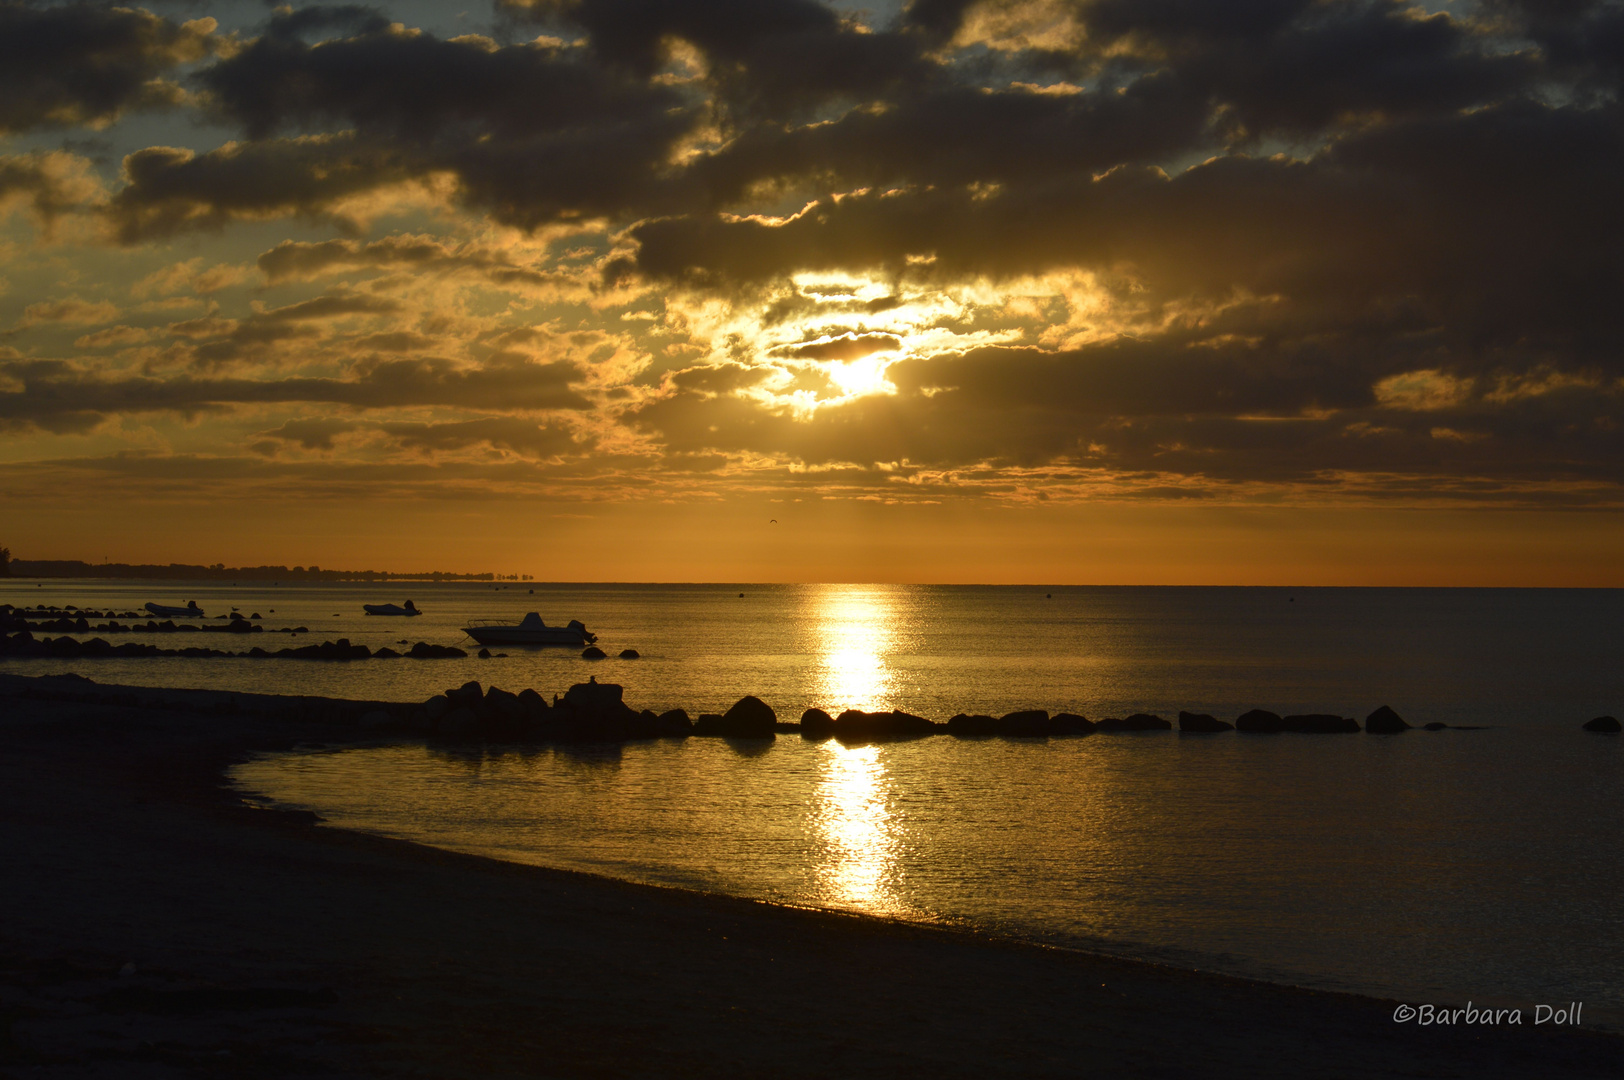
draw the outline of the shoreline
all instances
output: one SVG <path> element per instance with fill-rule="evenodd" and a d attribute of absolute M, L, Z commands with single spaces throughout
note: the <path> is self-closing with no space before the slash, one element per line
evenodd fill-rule
<path fill-rule="evenodd" d="M 936 926 L 687 891 L 495 860 L 338 828 L 314 829 L 314 814 L 248 808 L 221 774 L 246 755 L 307 744 L 370 741 L 353 721 L 362 701 L 99 685 L 81 677 L 0 675 L 3 829 L 24 883 L 0 899 L 0 984 L 12 1038 L 0 1044 L 0 1068 L 76 1069 L 87 1060 L 159 1061 L 184 1070 L 212 1069 L 222 1049 L 251 1076 L 315 1070 L 346 1075 L 579 1075 L 892 1075 L 926 1069 L 946 1075 L 1068 1075 L 1085 1066 L 1119 1074 L 1362 1075 L 1468 1069 L 1477 1075 L 1610 1075 L 1624 1040 L 1598 1030 L 1425 1028 L 1393 1023 L 1391 1001 L 1270 984 Z M 179 1008 L 213 999 L 241 1006 Z"/>

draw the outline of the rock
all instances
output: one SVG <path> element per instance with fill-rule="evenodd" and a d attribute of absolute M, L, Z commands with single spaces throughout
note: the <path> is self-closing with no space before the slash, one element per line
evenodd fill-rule
<path fill-rule="evenodd" d="M 701 716 L 695 726 L 694 735 L 716 735 L 738 738 L 775 738 L 776 714 L 772 709 L 758 698 L 748 695 L 734 704 L 725 714 L 711 721 L 711 714 Z"/>
<path fill-rule="evenodd" d="M 1582 729 L 1589 732 L 1617 734 L 1621 732 L 1621 725 L 1619 720 L 1611 716 L 1602 716 L 1593 719 L 1582 725 Z"/>
<path fill-rule="evenodd" d="M 1282 729 L 1288 732 L 1318 734 L 1341 733 L 1358 733 L 1361 729 L 1356 719 L 1327 714 L 1297 714 L 1284 717 L 1282 721 Z"/>
<path fill-rule="evenodd" d="M 394 722 L 393 718 L 388 712 L 381 710 L 372 710 L 361 715 L 357 721 L 361 729 L 374 730 L 392 727 Z"/>
<path fill-rule="evenodd" d="M 564 696 L 564 703 L 581 708 L 592 709 L 605 709 L 621 705 L 623 698 L 623 688 L 620 684 L 598 683 L 594 675 L 588 683 L 572 685 Z"/>
<path fill-rule="evenodd" d="M 990 715 L 980 714 L 961 714 L 954 715 L 947 723 L 948 734 L 961 737 L 990 736 L 997 733 L 997 720 Z"/>
<path fill-rule="evenodd" d="M 887 712 L 867 712 L 859 710 L 845 710 L 833 722 L 834 735 L 844 741 L 868 741 L 876 739 L 913 737 L 933 734 L 936 726 L 928 720 L 899 710 Z"/>
<path fill-rule="evenodd" d="M 452 707 L 449 699 L 443 695 L 430 698 L 424 703 L 423 707 L 431 723 L 438 720 L 442 716 Z"/>
<path fill-rule="evenodd" d="M 1424 725 L 1424 730 L 1429 731 L 1438 731 L 1447 729 L 1448 725 L 1442 722 L 1432 722 Z"/>
<path fill-rule="evenodd" d="M 1279 733 L 1282 729 L 1283 719 L 1277 714 L 1263 709 L 1253 709 L 1241 715 L 1235 722 L 1235 729 L 1240 732 L 1255 733 Z"/>
<path fill-rule="evenodd" d="M 1366 733 L 1384 734 L 1401 732 L 1411 730 L 1411 726 L 1387 705 L 1383 705 L 1369 715 L 1365 722 Z"/>
<path fill-rule="evenodd" d="M 393 649 L 386 646 L 380 648 L 373 653 L 373 658 L 380 659 L 387 659 L 400 658 L 401 654 Z"/>
<path fill-rule="evenodd" d="M 1096 730 L 1102 732 L 1126 732 L 1171 730 L 1173 725 L 1168 721 L 1154 715 L 1141 713 L 1131 715 L 1123 719 L 1109 718 L 1103 719 L 1096 724 Z"/>
<path fill-rule="evenodd" d="M 453 707 L 464 707 L 477 708 L 483 697 L 483 692 L 480 682 L 471 680 L 458 688 L 445 691 L 445 697 Z"/>
<path fill-rule="evenodd" d="M 434 732 L 442 736 L 454 738 L 470 737 L 477 734 L 479 726 L 478 716 L 473 709 L 464 705 L 452 709 L 443 714 L 433 725 Z"/>
<path fill-rule="evenodd" d="M 593 660 L 606 658 L 605 652 L 596 646 L 588 646 L 581 654 L 581 659 Z"/>
<path fill-rule="evenodd" d="M 634 649 L 628 648 L 621 651 L 618 658 L 631 660 L 640 658 L 640 653 Z"/>
<path fill-rule="evenodd" d="M 1049 715 L 1046 710 L 1021 710 L 1006 714 L 998 718 L 995 729 L 997 734 L 1007 737 L 1046 737 L 1051 731 Z"/>
<path fill-rule="evenodd" d="M 666 736 L 687 736 L 693 734 L 694 726 L 685 710 L 676 708 L 659 715 L 657 719 L 657 729 L 660 734 Z"/>
<path fill-rule="evenodd" d="M 1067 712 L 1062 712 L 1050 718 L 1051 735 L 1077 735 L 1090 734 L 1095 731 L 1096 725 L 1081 715 Z"/>
<path fill-rule="evenodd" d="M 1217 719 L 1209 714 L 1202 714 L 1180 711 L 1179 716 L 1179 730 L 1183 732 L 1200 733 L 1214 733 L 1234 730 L 1235 725 Z"/>
<path fill-rule="evenodd" d="M 802 737 L 809 739 L 818 739 L 827 738 L 835 734 L 834 719 L 825 711 L 818 708 L 809 708 L 803 712 L 800 722 Z"/>
<path fill-rule="evenodd" d="M 533 689 L 528 688 L 519 692 L 518 699 L 525 709 L 528 716 L 533 720 L 541 718 L 548 710 L 547 702 L 538 692 Z"/>
<path fill-rule="evenodd" d="M 476 655 L 481 659 L 490 659 L 492 655 L 488 648 L 481 648 Z"/>

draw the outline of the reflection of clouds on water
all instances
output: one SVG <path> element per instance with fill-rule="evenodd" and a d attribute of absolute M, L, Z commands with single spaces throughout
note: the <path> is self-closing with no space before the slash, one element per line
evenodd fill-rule
<path fill-rule="evenodd" d="M 817 587 L 806 600 L 818 658 L 817 696 L 835 713 L 847 709 L 879 710 L 891 707 L 884 700 L 893 688 L 893 673 L 886 659 L 897 643 L 899 613 L 890 592 L 866 586 L 833 585 Z"/>
<path fill-rule="evenodd" d="M 905 907 L 895 889 L 901 843 L 901 821 L 891 808 L 892 793 L 889 775 L 877 746 L 847 747 L 831 740 L 824 744 L 820 773 L 813 800 L 812 821 L 820 848 L 815 872 L 823 902 L 858 908 L 869 913 L 900 913 Z"/>

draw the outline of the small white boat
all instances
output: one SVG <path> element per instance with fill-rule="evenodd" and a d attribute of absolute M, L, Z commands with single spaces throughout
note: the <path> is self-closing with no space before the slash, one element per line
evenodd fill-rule
<path fill-rule="evenodd" d="M 463 631 L 482 645 L 544 645 L 548 644 L 581 645 L 596 642 L 596 636 L 587 631 L 583 623 L 573 620 L 565 627 L 547 626 L 537 612 L 529 612 L 517 625 L 501 623 L 494 620 L 476 620 Z"/>
<path fill-rule="evenodd" d="M 408 600 L 403 605 L 385 604 L 364 604 L 363 608 L 368 615 L 387 616 L 416 616 L 422 614 L 415 606 L 414 601 Z"/>
<path fill-rule="evenodd" d="M 195 601 L 189 601 L 187 607 L 167 606 L 149 602 L 145 606 L 145 610 L 154 615 L 165 617 L 183 617 L 206 618 L 205 614 Z"/>

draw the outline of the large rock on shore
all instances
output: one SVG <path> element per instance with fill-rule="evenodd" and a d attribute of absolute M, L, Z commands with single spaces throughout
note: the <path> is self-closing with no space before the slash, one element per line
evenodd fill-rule
<path fill-rule="evenodd" d="M 1096 730 L 1100 732 L 1120 732 L 1163 731 L 1172 729 L 1172 723 L 1155 715 L 1139 713 L 1123 718 L 1106 718 L 1097 722 Z"/>
<path fill-rule="evenodd" d="M 1584 731 L 1598 733 L 1607 733 L 1616 734 L 1621 732 L 1621 725 L 1619 720 L 1611 716 L 1602 716 L 1593 719 L 1582 725 Z"/>
<path fill-rule="evenodd" d="M 998 721 L 993 716 L 982 714 L 960 714 L 953 716 L 947 723 L 948 734 L 961 737 L 970 737 L 991 736 L 996 734 Z"/>
<path fill-rule="evenodd" d="M 720 736 L 738 738 L 774 738 L 777 720 L 776 715 L 772 708 L 752 695 L 748 695 L 736 702 L 724 715 L 706 714 L 701 716 L 695 726 L 694 734 L 704 736 Z"/>
<path fill-rule="evenodd" d="M 1209 714 L 1199 714 L 1180 710 L 1179 717 L 1179 728 L 1180 732 L 1203 733 L 1216 733 L 1234 730 L 1235 725 L 1215 718 Z"/>
<path fill-rule="evenodd" d="M 1392 709 L 1388 705 L 1383 705 L 1369 715 L 1365 722 L 1365 729 L 1367 733 L 1381 734 L 1398 733 L 1411 730 L 1412 726 L 1405 721 Z"/>
<path fill-rule="evenodd" d="M 906 738 L 935 734 L 936 725 L 924 718 L 898 710 L 887 712 L 867 712 L 859 710 L 845 710 L 833 722 L 834 736 L 844 741 L 869 741 L 877 739 Z"/>
<path fill-rule="evenodd" d="M 1278 714 L 1262 709 L 1253 709 L 1239 716 L 1234 724 L 1236 731 L 1248 733 L 1277 733 L 1283 730 L 1283 719 Z"/>
<path fill-rule="evenodd" d="M 1297 733 L 1323 734 L 1338 733 L 1357 733 L 1362 729 L 1355 719 L 1342 717 L 1330 714 L 1296 714 L 1284 717 L 1282 721 L 1282 730 Z"/>

